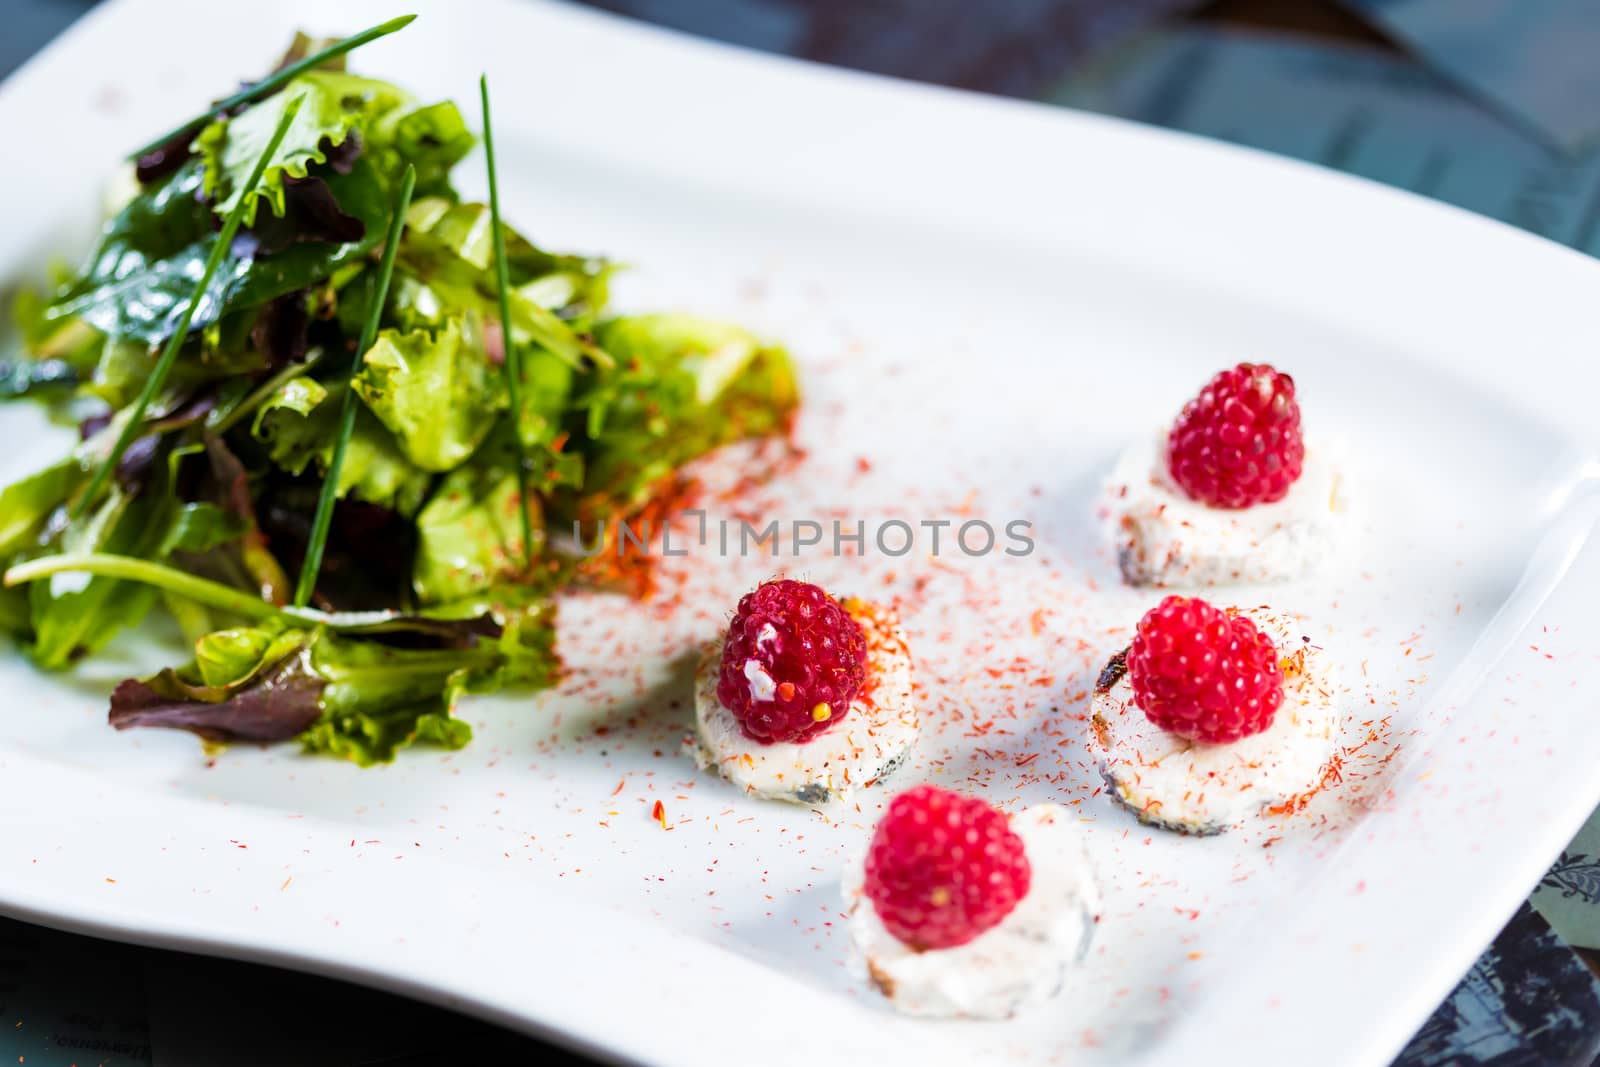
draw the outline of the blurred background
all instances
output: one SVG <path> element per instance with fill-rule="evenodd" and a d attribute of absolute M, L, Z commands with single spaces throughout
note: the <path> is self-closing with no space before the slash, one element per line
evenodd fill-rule
<path fill-rule="evenodd" d="M 1289 156 L 1434 198 L 1519 227 L 1587 254 L 1600 255 L 1600 0 L 610 0 L 591 0 L 587 5 L 691 34 L 829 64 L 1108 114 Z M 0 1052 L 36 1067 L 141 1064 L 184 1067 L 558 1063 L 588 1064 L 528 1038 L 384 994 L 268 968 L 112 944 L 0 919 Z M 1565 851 L 1529 900 L 1396 1062 L 1407 1067 L 1458 1065 L 1600 1067 L 1600 827 L 1598 816 Z M 0 0 L 0 77 L 8 74 L 95 5 L 94 0 Z M 336 0 L 328 0 L 322 34 L 341 31 Z M 1436 892 L 1471 892 L 1471 886 L 1439 886 Z"/>

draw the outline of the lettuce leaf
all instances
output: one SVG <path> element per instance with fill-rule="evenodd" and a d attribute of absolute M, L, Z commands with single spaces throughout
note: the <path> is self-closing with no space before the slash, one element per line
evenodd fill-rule
<path fill-rule="evenodd" d="M 517 513 L 520 490 L 514 470 L 463 468 L 448 475 L 417 517 L 418 547 L 413 573 L 413 589 L 420 602 L 426 604 L 457 600 L 487 591 L 497 584 L 515 579 L 523 572 L 523 546 L 520 520 Z M 537 497 L 530 497 L 529 505 L 539 552 L 544 547 L 543 526 Z"/>
<path fill-rule="evenodd" d="M 368 408 L 394 436 L 402 453 L 416 466 L 426 471 L 447 472 L 466 461 L 486 436 L 506 401 L 502 375 L 490 365 L 484 350 L 482 317 L 472 313 L 449 318 L 438 332 L 420 329 L 406 331 L 382 330 L 365 356 L 351 383 Z"/>
<path fill-rule="evenodd" d="M 297 627 L 275 622 L 212 633 L 197 641 L 195 659 L 186 666 L 123 682 L 113 693 L 109 718 L 116 728 L 153 727 L 183 729 L 213 741 L 281 741 L 297 737 L 305 751 L 332 755 L 365 765 L 392 760 L 399 749 L 418 742 L 459 749 L 471 739 L 471 726 L 451 715 L 460 694 L 508 685 L 549 686 L 560 668 L 553 651 L 553 629 L 547 610 L 511 600 L 491 613 L 394 620 L 366 632 Z M 460 611 L 476 610 L 481 604 L 461 604 Z"/>
<path fill-rule="evenodd" d="M 265 198 L 275 216 L 286 215 L 285 178 L 306 178 L 312 165 L 328 162 L 330 150 L 343 144 L 354 129 L 371 125 L 379 118 L 410 103 L 406 94 L 389 83 L 334 71 L 313 71 L 294 79 L 278 92 L 237 115 L 212 122 L 196 137 L 194 147 L 205 170 L 201 192 L 217 215 L 225 218 L 243 198 L 245 226 L 255 225 L 258 202 Z M 304 101 L 255 187 L 246 188 L 248 178 L 275 131 L 289 104 L 298 98 Z"/>
<path fill-rule="evenodd" d="M 441 326 L 446 315 L 475 310 L 487 320 L 499 320 L 498 285 L 491 263 L 490 209 L 484 204 L 454 204 L 437 197 L 416 201 L 407 213 L 407 228 L 398 253 L 401 272 L 395 279 L 392 301 L 401 327 Z M 610 265 L 595 259 L 547 254 L 507 227 L 505 234 L 512 289 L 509 300 L 513 340 L 537 346 L 576 367 L 587 361 L 610 362 L 586 335 L 587 326 L 606 300 Z"/>
<path fill-rule="evenodd" d="M 449 174 L 454 165 L 471 152 L 477 141 L 454 104 L 446 101 L 397 113 L 381 124 L 375 152 L 394 153 L 396 157 L 390 172 L 399 172 L 407 162 L 417 167 L 416 192 L 418 197 L 441 196 L 453 199 L 455 195 L 449 184 Z"/>
<path fill-rule="evenodd" d="M 267 447 L 272 463 L 294 475 L 302 474 L 314 461 L 318 469 L 325 472 L 333 450 L 343 386 L 330 388 L 310 378 L 302 377 L 289 381 L 263 403 L 257 411 L 251 432 Z M 338 496 L 350 496 L 411 516 L 421 507 L 432 480 L 430 474 L 411 463 L 393 436 L 371 412 L 362 407 L 357 416 L 340 473 Z"/>
<path fill-rule="evenodd" d="M 349 760 L 363 767 L 393 760 L 400 749 L 417 743 L 456 751 L 466 746 L 473 736 L 470 724 L 436 708 L 436 703 L 453 706 L 456 693 L 443 691 L 438 702 L 420 702 L 414 705 L 375 709 L 358 708 L 326 714 L 297 737 L 304 751 Z"/>
<path fill-rule="evenodd" d="M 213 632 L 197 640 L 194 664 L 182 669 L 167 669 L 145 680 L 130 679 L 118 685 L 111 698 L 110 723 L 118 729 L 145 726 L 185 729 L 211 741 L 276 741 L 292 738 L 310 726 L 321 714 L 319 700 L 327 682 L 311 667 L 311 632 L 271 624 Z"/>
<path fill-rule="evenodd" d="M 205 167 L 204 195 L 212 200 L 215 213 L 223 217 L 243 197 L 246 225 L 257 223 L 257 204 L 264 199 L 275 216 L 286 215 L 286 186 L 307 177 L 313 167 L 338 161 L 340 148 L 349 153 L 351 141 L 376 164 L 378 171 L 391 183 L 409 162 L 418 168 L 418 191 L 424 195 L 450 195 L 448 171 L 474 147 L 475 139 L 453 103 L 445 102 L 418 107 L 410 95 L 393 84 L 338 71 L 320 70 L 297 77 L 277 93 L 233 117 L 215 120 L 196 137 L 194 147 Z M 288 104 L 299 96 L 305 99 L 256 188 L 243 187 Z"/>
<path fill-rule="evenodd" d="M 632 513 L 656 495 L 683 464 L 731 441 L 783 432 L 799 402 L 795 371 L 786 353 L 737 326 L 682 314 L 656 314 L 612 319 L 599 327 L 596 340 L 617 360 L 615 368 L 594 368 L 583 376 L 572 430 L 586 467 L 582 493 L 572 509 L 582 519 Z"/>

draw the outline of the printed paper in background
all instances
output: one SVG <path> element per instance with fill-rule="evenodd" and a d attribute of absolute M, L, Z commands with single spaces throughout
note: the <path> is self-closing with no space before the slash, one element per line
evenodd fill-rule
<path fill-rule="evenodd" d="M 1371 47 L 1317 42 L 1306 38 L 1238 31 L 1189 28 L 1143 36 L 1048 94 L 1057 102 L 1207 136 L 1313 162 L 1460 206 L 1600 256 L 1600 152 L 1572 158 L 1541 144 L 1413 61 Z"/>
<path fill-rule="evenodd" d="M 1541 882 L 1532 899 L 1532 903 L 1566 941 L 1576 946 L 1600 952 L 1600 812 L 1596 812 L 1578 836 L 1565 850 Z"/>
<path fill-rule="evenodd" d="M 1593 148 L 1600 139 L 1600 5 L 1591 0 L 1341 0 L 1458 86 L 1488 102 L 1546 143 L 1569 152 Z"/>
<path fill-rule="evenodd" d="M 1014 96 L 1032 96 L 1086 59 L 1164 16 L 1203 7 L 1203 0 L 842 0 L 587 0 L 589 5 L 728 42 L 860 70 Z"/>

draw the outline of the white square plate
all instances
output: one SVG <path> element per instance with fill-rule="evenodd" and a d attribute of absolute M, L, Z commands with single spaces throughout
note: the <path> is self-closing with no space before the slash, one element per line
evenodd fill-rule
<path fill-rule="evenodd" d="M 711 517 L 1031 520 L 1039 549 L 1028 557 L 929 555 L 722 559 L 705 550 L 664 562 L 664 593 L 648 606 L 596 596 L 564 603 L 561 645 L 573 671 L 559 693 L 466 702 L 478 739 L 458 755 L 419 750 L 376 770 L 242 747 L 209 760 L 186 734 L 111 732 L 103 716 L 111 682 L 183 656 L 154 626 L 65 676 L 42 676 L 11 651 L 0 658 L 0 910 L 38 922 L 352 976 L 622 1058 L 654 1064 L 972 1062 L 1382 1064 L 1428 1014 L 1600 798 L 1600 628 L 1593 615 L 1600 551 L 1584 546 L 1600 505 L 1595 454 L 1600 264 L 1496 224 L 1309 167 L 1103 120 L 762 58 L 557 5 L 439 1 L 411 29 L 356 54 L 355 68 L 469 104 L 480 69 L 492 75 L 510 219 L 539 242 L 615 254 L 636 268 L 618 286 L 619 305 L 682 307 L 737 318 L 791 344 L 805 373 L 804 460 L 758 491 L 711 501 Z M 1237 594 L 1305 617 L 1344 667 L 1346 778 L 1301 812 L 1217 839 L 1184 839 L 1146 830 L 1106 802 L 1083 741 L 1087 683 L 1155 596 L 1122 588 L 1095 531 L 1095 487 L 1118 448 L 1166 421 L 1213 371 L 1242 359 L 1267 359 L 1296 374 L 1312 435 L 1344 443 L 1360 538 L 1331 581 Z M 747 799 L 685 757 L 686 661 L 718 629 L 739 592 L 779 568 L 902 604 L 930 730 L 897 786 L 930 779 L 1012 806 L 1049 799 L 1076 804 L 1108 900 L 1088 962 L 1054 1006 L 1020 1022 L 935 1024 L 898 1018 L 848 970 L 837 888 L 842 858 L 862 845 L 885 796 L 833 819 Z M 0 123 L 12 152 L 0 195 L 0 277 L 38 276 L 53 253 L 86 247 L 99 185 L 121 151 L 270 63 L 294 28 L 345 33 L 396 13 L 379 2 L 249 4 L 113 0 L 0 88 Z M 61 447 L 32 408 L 0 410 L 8 481 Z M 459 173 L 469 196 L 482 192 L 476 156 Z"/>

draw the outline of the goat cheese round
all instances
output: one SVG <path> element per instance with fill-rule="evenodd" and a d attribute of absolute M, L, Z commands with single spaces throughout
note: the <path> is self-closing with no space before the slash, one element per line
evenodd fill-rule
<path fill-rule="evenodd" d="M 1061 806 L 1042 803 L 1013 815 L 1010 826 L 1022 839 L 1032 872 L 1028 893 L 1004 920 L 968 943 L 953 948 L 918 951 L 893 937 L 862 890 L 865 878 L 863 855 L 844 874 L 843 892 L 857 965 L 898 1010 L 914 1016 L 985 1019 L 1004 1019 L 1048 1000 L 1062 989 L 1068 969 L 1086 954 L 1100 902 L 1076 815 Z"/>
<path fill-rule="evenodd" d="M 1261 609 L 1243 611 L 1277 646 L 1284 683 L 1284 700 L 1270 728 L 1227 745 L 1191 741 L 1155 726 L 1135 703 L 1122 651 L 1112 658 L 1096 683 L 1091 712 L 1092 740 L 1110 796 L 1147 824 L 1184 833 L 1214 834 L 1235 826 L 1262 809 L 1290 805 L 1318 790 L 1333 758 L 1340 719 L 1337 707 L 1337 670 L 1326 650 L 1313 644 L 1293 618 Z"/>
<path fill-rule="evenodd" d="M 1200 586 L 1291 580 L 1318 571 L 1338 550 L 1345 506 L 1340 494 L 1341 478 L 1333 461 L 1326 452 L 1308 447 L 1302 473 L 1282 500 L 1240 509 L 1217 508 L 1189 498 L 1170 477 L 1165 459 L 1166 431 L 1131 445 L 1115 466 L 1106 485 L 1106 518 L 1123 576 L 1131 585 Z"/>
<path fill-rule="evenodd" d="M 702 768 L 716 767 L 730 781 L 757 796 L 819 807 L 887 777 L 905 761 L 916 741 L 919 723 L 913 694 L 912 661 L 906 640 L 893 610 L 854 599 L 840 602 L 862 627 L 868 648 L 864 684 L 839 724 L 803 742 L 762 743 L 746 737 L 738 721 L 717 697 L 723 640 L 714 641 L 700 662 L 696 676 L 696 759 Z M 752 688 L 772 683 L 752 660 L 758 676 L 751 676 Z"/>

